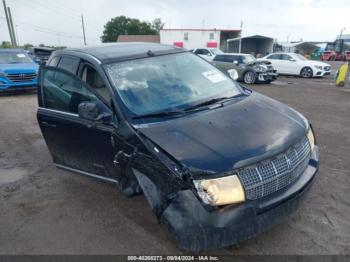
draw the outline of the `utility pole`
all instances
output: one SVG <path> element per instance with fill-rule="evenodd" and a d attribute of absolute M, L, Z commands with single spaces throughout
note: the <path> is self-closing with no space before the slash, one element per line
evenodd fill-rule
<path fill-rule="evenodd" d="M 11 11 L 9 6 L 8 8 L 7 6 L 9 19 L 10 25 L 10 27 L 12 32 L 13 42 L 13 46 L 16 47 L 17 47 L 17 44 L 15 32 L 13 23 Z"/>
<path fill-rule="evenodd" d="M 241 21 L 240 28 L 240 32 L 239 47 L 239 52 L 237 53 L 241 53 L 242 45 L 242 35 L 243 21 Z"/>
<path fill-rule="evenodd" d="M 14 47 L 14 43 L 11 29 L 10 25 L 9 18 L 7 10 L 7 8 L 5 0 L 3 0 L 3 5 L 6 18 L 8 28 L 9 32 L 9 34 L 11 42 L 12 47 Z"/>
<path fill-rule="evenodd" d="M 84 45 L 87 45 L 86 40 L 85 30 L 84 19 L 83 14 L 81 17 L 82 22 L 82 26 L 84 41 Z"/>
<path fill-rule="evenodd" d="M 20 40 L 18 32 L 18 25 L 15 25 L 15 32 L 17 39 L 16 38 L 17 42 L 16 40 L 18 46 L 20 46 Z"/>

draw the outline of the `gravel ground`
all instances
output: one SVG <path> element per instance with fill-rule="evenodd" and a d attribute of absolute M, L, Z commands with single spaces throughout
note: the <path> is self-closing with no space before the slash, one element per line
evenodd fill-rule
<path fill-rule="evenodd" d="M 122 196 L 114 186 L 85 177 L 55 168 L 37 124 L 35 115 L 37 102 L 35 93 L 11 96 L 0 96 L 0 254 L 179 254 L 175 244 L 164 228 L 158 224 L 143 196 L 128 199 Z M 336 88 L 330 77 L 322 79 L 302 79 L 291 77 L 280 77 L 278 81 L 270 85 L 254 85 L 253 89 L 290 105 L 305 115 L 313 124 L 320 147 L 321 164 L 317 179 L 298 211 L 266 233 L 233 247 L 214 251 L 209 253 L 214 254 L 350 254 L 350 139 L 348 133 L 350 129 L 350 92 Z"/>

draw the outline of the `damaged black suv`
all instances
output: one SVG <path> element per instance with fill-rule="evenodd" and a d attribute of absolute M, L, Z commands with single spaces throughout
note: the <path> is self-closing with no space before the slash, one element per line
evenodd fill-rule
<path fill-rule="evenodd" d="M 75 49 L 67 49 L 54 52 L 45 66 L 41 68 L 37 117 L 43 135 L 57 167 L 112 182 L 127 196 L 144 194 L 159 221 L 167 227 L 182 250 L 197 251 L 227 246 L 237 243 L 267 229 L 295 209 L 301 197 L 309 187 L 318 169 L 318 150 L 311 125 L 302 115 L 285 105 L 241 86 L 207 62 L 184 49 L 163 45 L 147 43 L 122 43 Z"/>

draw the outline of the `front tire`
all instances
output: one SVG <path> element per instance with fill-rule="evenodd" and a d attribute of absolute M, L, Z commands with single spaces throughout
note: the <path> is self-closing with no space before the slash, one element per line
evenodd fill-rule
<path fill-rule="evenodd" d="M 300 76 L 303 78 L 311 78 L 313 76 L 313 72 L 311 68 L 309 67 L 306 67 L 302 68 L 302 69 L 300 73 Z"/>
<path fill-rule="evenodd" d="M 243 79 L 244 83 L 249 84 L 254 84 L 256 81 L 256 76 L 254 72 L 250 71 L 249 71 L 245 73 L 243 77 Z"/>

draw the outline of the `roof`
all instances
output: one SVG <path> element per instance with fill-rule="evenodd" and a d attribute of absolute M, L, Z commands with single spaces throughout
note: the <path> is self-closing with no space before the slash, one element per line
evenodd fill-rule
<path fill-rule="evenodd" d="M 250 36 L 240 37 L 229 39 L 227 39 L 227 42 L 236 41 L 240 39 L 264 39 L 275 40 L 271 37 L 270 37 L 259 35 L 254 35 Z"/>
<path fill-rule="evenodd" d="M 147 42 L 156 43 L 160 43 L 160 36 L 158 35 L 119 35 L 117 41 L 118 42 Z"/>
<path fill-rule="evenodd" d="M 319 46 L 315 44 L 310 42 L 293 42 L 295 43 L 287 42 L 282 42 L 278 43 L 278 44 L 284 47 L 290 47 L 305 46 L 313 47 L 317 47 Z"/>
<path fill-rule="evenodd" d="M 350 40 L 350 34 L 342 34 L 341 39 L 348 40 Z M 339 36 L 338 34 L 337 39 L 339 39 L 340 35 Z"/>
<path fill-rule="evenodd" d="M 220 29 L 216 28 L 210 29 L 197 29 L 191 28 L 193 29 L 186 28 L 188 29 L 184 28 L 164 28 L 160 30 L 163 31 L 217 31 L 234 32 L 239 32 L 242 30 L 238 29 Z"/>
<path fill-rule="evenodd" d="M 57 54 L 62 54 L 72 52 L 79 52 L 90 55 L 96 58 L 102 62 L 120 61 L 141 58 L 145 58 L 149 56 L 147 53 L 150 51 L 155 55 L 167 54 L 187 51 L 184 49 L 173 46 L 153 43 L 135 42 L 126 42 L 124 43 L 113 43 L 103 44 L 95 46 L 89 46 L 77 48 L 69 48 L 61 50 L 54 52 Z"/>

